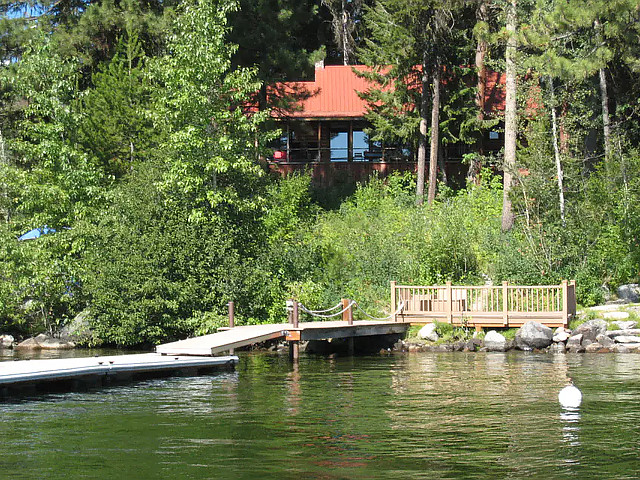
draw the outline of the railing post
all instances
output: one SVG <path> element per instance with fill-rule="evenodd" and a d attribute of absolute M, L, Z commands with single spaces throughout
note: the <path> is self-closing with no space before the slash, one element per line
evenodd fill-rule
<path fill-rule="evenodd" d="M 447 320 L 449 324 L 452 324 L 452 308 L 453 304 L 452 295 L 452 282 L 450 281 L 446 281 L 446 299 L 447 297 L 446 304 L 446 310 Z"/>
<path fill-rule="evenodd" d="M 293 326 L 294 328 L 298 328 L 299 322 L 299 315 L 298 304 L 297 300 L 293 300 L 292 320 Z"/>
<path fill-rule="evenodd" d="M 299 340 L 292 340 L 288 343 L 290 343 L 290 356 L 293 361 L 297 363 L 299 356 Z M 297 300 L 294 299 L 293 302 L 292 316 L 292 320 L 293 328 L 297 329 L 299 325 L 299 306 Z"/>
<path fill-rule="evenodd" d="M 234 328 L 235 326 L 234 311 L 234 303 L 235 302 L 232 301 L 228 302 L 229 325 L 230 328 Z M 235 351 L 232 347 L 229 351 L 229 355 L 235 355 Z"/>
<path fill-rule="evenodd" d="M 568 324 L 568 282 L 566 279 L 561 281 L 562 293 L 562 320 L 564 325 L 567 326 Z"/>
<path fill-rule="evenodd" d="M 503 306 L 502 304 L 503 316 L 503 324 L 505 327 L 508 326 L 508 282 L 503 280 L 502 284 Z"/>
<path fill-rule="evenodd" d="M 569 283 L 569 287 L 568 312 L 570 316 L 575 316 L 577 312 L 576 295 L 576 280 L 571 280 Z M 568 327 L 568 325 L 565 326 Z"/>
<path fill-rule="evenodd" d="M 397 308 L 396 303 L 396 281 L 391 281 L 390 283 L 391 297 L 391 306 L 392 318 L 393 322 L 397 322 L 397 316 L 396 312 Z"/>
<path fill-rule="evenodd" d="M 347 322 L 350 325 L 354 324 L 353 323 L 353 313 L 350 299 L 341 299 L 342 305 L 343 312 L 342 315 L 342 320 Z"/>
<path fill-rule="evenodd" d="M 235 324 L 234 315 L 234 303 L 235 302 L 232 301 L 228 302 L 228 310 L 229 322 L 229 326 L 230 328 L 234 328 Z"/>

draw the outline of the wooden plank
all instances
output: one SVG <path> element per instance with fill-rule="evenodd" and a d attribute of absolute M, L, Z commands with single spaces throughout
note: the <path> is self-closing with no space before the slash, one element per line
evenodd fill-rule
<path fill-rule="evenodd" d="M 287 331 L 293 328 L 292 324 L 269 324 L 267 325 L 259 325 L 235 327 L 229 330 L 199 337 L 179 341 L 157 346 L 155 352 L 167 355 L 213 355 L 227 350 L 286 336 Z"/>

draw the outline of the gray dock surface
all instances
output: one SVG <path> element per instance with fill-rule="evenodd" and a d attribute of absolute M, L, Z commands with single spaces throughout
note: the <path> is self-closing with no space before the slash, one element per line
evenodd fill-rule
<path fill-rule="evenodd" d="M 225 368 L 230 368 L 238 362 L 238 356 L 200 357 L 163 356 L 156 353 L 143 354 L 121 355 L 56 359 L 10 361 L 0 362 L 0 386 L 7 387 L 77 379 L 120 377 L 128 377 L 137 374 L 146 374 L 179 372 L 185 370 L 191 370 Z"/>

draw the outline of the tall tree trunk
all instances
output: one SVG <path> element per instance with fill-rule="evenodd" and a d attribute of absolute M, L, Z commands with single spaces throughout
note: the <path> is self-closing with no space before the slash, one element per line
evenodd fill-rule
<path fill-rule="evenodd" d="M 477 89 L 475 101 L 478 111 L 477 117 L 480 124 L 484 120 L 485 116 L 486 85 L 487 79 L 487 71 L 485 63 L 485 59 L 488 48 L 488 43 L 485 38 L 479 37 L 477 41 L 475 59 L 475 63 L 477 78 Z M 479 174 L 481 167 L 480 159 L 478 155 L 473 155 L 469 164 L 467 176 L 467 181 L 472 182 L 477 184 L 479 180 Z M 476 22 L 488 22 L 488 8 L 486 0 L 478 0 L 476 11 Z M 483 155 L 484 151 L 484 144 L 483 139 L 485 131 L 482 130 L 477 142 L 477 151 L 479 155 Z"/>
<path fill-rule="evenodd" d="M 506 7 L 506 27 L 508 36 L 505 55 L 506 65 L 506 88 L 505 111 L 505 132 L 504 165 L 503 200 L 502 221 L 502 231 L 508 231 L 513 227 L 514 219 L 510 197 L 510 193 L 513 183 L 513 172 L 515 168 L 516 157 L 517 118 L 516 87 L 516 56 L 517 50 L 516 27 L 517 21 L 516 0 L 509 0 Z"/>
<path fill-rule="evenodd" d="M 425 53 L 423 59 L 421 83 L 422 83 L 420 117 L 418 144 L 417 175 L 416 198 L 416 204 L 421 206 L 424 202 L 425 171 L 426 165 L 427 133 L 428 125 L 427 115 L 429 99 L 429 86 L 427 68 L 427 58 Z"/>
<path fill-rule="evenodd" d="M 610 118 L 608 97 L 605 71 L 602 67 L 599 71 L 599 79 L 601 99 L 602 111 L 603 129 L 604 143 L 605 161 L 610 161 L 611 147 Z"/>
<path fill-rule="evenodd" d="M 599 69 L 599 81 L 601 100 L 603 127 L 603 134 L 605 158 L 605 162 L 609 160 L 611 151 L 610 118 L 608 97 L 607 88 L 606 73 L 604 67 Z M 597 18 L 594 22 L 597 37 L 599 41 L 601 35 L 600 33 L 601 29 L 601 25 Z"/>
<path fill-rule="evenodd" d="M 8 189 L 6 184 L 4 180 L 0 178 L 0 214 L 2 214 L 3 218 L 6 223 L 9 223 L 10 219 L 10 213 L 8 201 Z M 0 165 L 4 166 L 8 166 L 8 160 L 6 155 L 4 139 L 2 134 L 2 130 L 0 128 Z"/>
<path fill-rule="evenodd" d="M 440 180 L 443 185 L 448 185 L 448 179 L 446 169 L 446 163 L 444 147 L 441 141 L 438 150 L 438 165 L 441 173 Z"/>
<path fill-rule="evenodd" d="M 439 136 L 439 116 L 440 94 L 440 62 L 438 62 L 434 70 L 432 85 L 432 105 L 431 116 L 430 147 L 429 172 L 428 205 L 432 204 L 435 198 L 436 193 L 437 171 Z"/>
<path fill-rule="evenodd" d="M 342 39 L 343 61 L 343 65 L 349 65 L 350 61 L 348 48 L 348 41 L 349 37 L 348 30 L 348 12 L 346 8 L 346 0 L 342 0 L 341 24 L 342 32 Z"/>
<path fill-rule="evenodd" d="M 555 94 L 553 80 L 550 76 L 548 80 L 551 104 L 552 129 L 555 160 L 557 173 L 557 178 L 559 193 L 559 207 L 561 220 L 563 226 L 566 226 L 565 213 L 565 203 L 563 185 L 563 170 L 561 160 L 558 137 L 557 119 L 555 105 Z"/>

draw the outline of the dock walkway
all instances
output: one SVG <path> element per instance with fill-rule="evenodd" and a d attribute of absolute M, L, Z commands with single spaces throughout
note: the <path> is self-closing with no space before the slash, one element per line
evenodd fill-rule
<path fill-rule="evenodd" d="M 374 321 L 363 320 L 354 322 L 336 321 L 309 322 L 299 323 L 297 327 L 290 323 L 242 326 L 212 334 L 179 341 L 157 346 L 155 352 L 165 355 L 212 355 L 235 348 L 274 339 L 281 338 L 288 341 L 322 340 L 332 338 L 350 338 L 364 336 L 396 334 L 405 332 L 409 324 L 390 321 Z"/>

